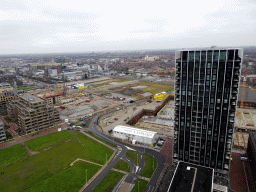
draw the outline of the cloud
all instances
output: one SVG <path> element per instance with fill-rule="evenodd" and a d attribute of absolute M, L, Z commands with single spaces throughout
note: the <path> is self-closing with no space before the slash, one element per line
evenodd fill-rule
<path fill-rule="evenodd" d="M 252 0 L 238 1 L 240 0 L 217 0 L 213 1 L 197 0 L 170 1 L 164 0 L 159 2 L 142 0 L 140 1 L 130 0 L 130 2 L 114 0 L 105 1 L 101 0 L 92 1 L 70 0 L 55 1 L 51 0 L 5 0 L 1 2 L 0 13 L 0 49 L 4 52 L 12 53 L 32 51 L 33 52 L 49 52 L 92 51 L 123 49 L 140 49 L 148 48 L 152 49 L 181 47 L 214 44 L 223 44 L 229 46 L 239 43 L 248 44 L 256 44 L 256 40 L 252 35 L 256 28 L 256 2 Z"/>

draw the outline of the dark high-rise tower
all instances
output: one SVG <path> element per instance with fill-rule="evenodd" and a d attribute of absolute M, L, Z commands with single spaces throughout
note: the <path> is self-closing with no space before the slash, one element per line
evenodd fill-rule
<path fill-rule="evenodd" d="M 243 53 L 243 49 L 214 49 L 203 50 L 184 50 L 176 52 L 176 74 L 175 97 L 175 117 L 174 140 L 174 159 L 180 160 L 213 168 L 218 175 L 227 175 L 229 170 L 233 137 L 236 107 L 238 92 L 240 71 Z"/>

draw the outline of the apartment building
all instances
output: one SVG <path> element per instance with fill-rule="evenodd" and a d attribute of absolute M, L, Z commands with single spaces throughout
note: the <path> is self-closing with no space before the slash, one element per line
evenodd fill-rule
<path fill-rule="evenodd" d="M 215 171 L 215 175 L 227 178 L 230 166 L 230 162 L 233 138 L 235 116 L 238 92 L 241 63 L 242 63 L 243 49 L 204 49 L 202 50 L 184 50 L 176 52 L 176 74 L 175 97 L 175 116 L 174 139 L 174 149 L 173 153 L 174 159 L 213 168 Z"/>
<path fill-rule="evenodd" d="M 10 119 L 17 119 L 18 121 L 18 126 L 27 134 L 32 132 L 39 131 L 57 124 L 60 123 L 60 119 L 59 114 L 52 104 L 48 104 L 45 100 L 34 96 L 34 95 L 29 94 L 25 94 L 23 95 L 18 95 L 15 100 L 9 101 L 7 107 L 8 115 Z"/>
<path fill-rule="evenodd" d="M 1 142 L 6 140 L 6 136 L 4 128 L 4 124 L 2 120 L 0 120 L 0 142 Z"/>
<path fill-rule="evenodd" d="M 10 84 L 6 83 L 0 83 L 0 112 L 2 113 L 7 111 L 7 103 L 10 99 L 11 100 L 15 99 L 14 93 L 14 89 L 13 88 Z M 25 91 L 23 90 L 16 90 L 16 93 L 19 94 L 25 93 Z"/>

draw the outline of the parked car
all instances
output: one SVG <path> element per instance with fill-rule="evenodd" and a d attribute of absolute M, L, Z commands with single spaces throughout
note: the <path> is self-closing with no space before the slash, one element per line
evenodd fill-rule
<path fill-rule="evenodd" d="M 107 131 L 109 132 L 110 133 L 114 130 L 111 129 Z"/>
<path fill-rule="evenodd" d="M 159 146 L 163 146 L 163 142 L 162 141 L 158 141 L 157 144 Z"/>
<path fill-rule="evenodd" d="M 126 121 L 130 118 L 128 116 L 124 121 Z"/>
<path fill-rule="evenodd" d="M 70 122 L 69 121 L 68 126 L 72 126 L 73 124 L 74 123 Z"/>
<path fill-rule="evenodd" d="M 115 121 L 119 120 L 117 119 L 119 118 L 114 118 Z"/>
<path fill-rule="evenodd" d="M 67 130 L 70 130 L 70 128 L 67 128 Z"/>
<path fill-rule="evenodd" d="M 83 118 L 80 118 L 80 121 L 83 121 Z"/>
<path fill-rule="evenodd" d="M 166 139 L 161 137 L 159 139 L 163 141 L 166 141 Z"/>

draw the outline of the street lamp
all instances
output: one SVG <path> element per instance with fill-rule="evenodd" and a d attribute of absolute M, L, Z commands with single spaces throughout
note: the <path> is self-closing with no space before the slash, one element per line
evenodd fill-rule
<path fill-rule="evenodd" d="M 106 164 L 107 162 L 107 153 L 106 155 Z"/>
<path fill-rule="evenodd" d="M 138 181 L 138 192 L 139 192 L 139 185 L 140 181 Z"/>
<path fill-rule="evenodd" d="M 87 182 L 87 168 L 86 170 L 86 184 Z"/>
<path fill-rule="evenodd" d="M 137 167 L 138 165 L 138 152 L 137 154 Z"/>

